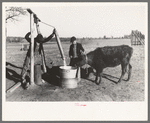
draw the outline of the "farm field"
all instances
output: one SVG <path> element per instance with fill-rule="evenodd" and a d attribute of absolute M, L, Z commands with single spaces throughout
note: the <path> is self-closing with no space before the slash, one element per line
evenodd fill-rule
<path fill-rule="evenodd" d="M 62 88 L 58 85 L 59 80 L 54 78 L 52 73 L 58 72 L 55 68 L 63 64 L 57 44 L 58 43 L 50 43 L 44 45 L 44 49 L 46 58 L 46 63 L 48 68 L 48 72 L 49 76 L 43 76 L 43 79 L 47 82 L 40 86 L 35 85 L 30 87 L 25 91 L 21 86 L 11 93 L 6 93 L 6 101 L 16 102 L 27 101 L 114 101 L 118 102 L 123 101 L 144 101 L 145 99 L 145 49 L 143 45 L 139 45 L 133 46 L 133 54 L 131 58 L 132 72 L 131 78 L 128 82 L 126 81 L 127 77 L 126 74 L 122 82 L 116 85 L 116 83 L 120 77 L 121 73 L 121 67 L 120 65 L 116 67 L 112 68 L 106 68 L 103 72 L 105 76 L 102 77 L 102 81 L 100 85 L 96 85 L 94 82 L 95 78 L 94 74 L 89 77 L 89 79 L 81 78 L 81 80 L 78 84 L 78 88 L 70 89 Z M 6 82 L 4 82 L 6 91 L 8 89 L 16 83 L 20 81 L 20 75 L 23 64 L 27 51 L 21 51 L 21 43 L 7 43 L 6 46 Z M 85 39 L 87 40 L 77 40 L 82 44 L 84 48 L 87 53 L 93 50 L 97 47 L 110 46 L 125 44 L 131 46 L 130 39 L 95 39 L 91 40 Z M 70 43 L 68 42 L 63 42 L 62 45 L 66 59 L 67 64 L 69 64 L 69 59 L 68 54 Z M 52 68 L 51 61 L 53 61 L 55 67 Z M 85 68 L 83 65 L 83 70 Z"/>

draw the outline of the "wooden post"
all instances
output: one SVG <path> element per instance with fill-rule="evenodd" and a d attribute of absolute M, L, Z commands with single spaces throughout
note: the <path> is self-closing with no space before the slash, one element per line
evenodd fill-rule
<path fill-rule="evenodd" d="M 20 86 L 21 86 L 21 82 L 19 82 L 17 83 L 11 87 L 5 92 L 7 93 L 11 93 L 12 92 Z"/>
<path fill-rule="evenodd" d="M 43 47 L 41 51 L 42 60 L 43 70 L 45 74 L 47 72 L 46 63 L 44 52 Z"/>
<path fill-rule="evenodd" d="M 5 33 L 5 37 L 7 42 L 7 19 L 5 24 L 6 24 L 5 30 L 6 28 Z"/>
<path fill-rule="evenodd" d="M 34 22 L 33 13 L 30 13 L 30 24 L 31 38 L 31 51 L 30 52 L 31 56 L 30 59 L 31 57 L 31 61 L 30 64 L 31 62 L 30 68 L 31 66 L 30 71 L 30 84 L 33 85 L 34 83 L 34 34 L 33 36 L 34 28 Z"/>
<path fill-rule="evenodd" d="M 133 44 L 133 30 L 131 33 L 131 47 Z"/>
<path fill-rule="evenodd" d="M 66 63 L 64 54 L 61 44 L 57 31 L 56 30 L 55 35 L 57 42 L 60 52 L 61 56 L 62 57 L 64 66 L 66 66 Z"/>

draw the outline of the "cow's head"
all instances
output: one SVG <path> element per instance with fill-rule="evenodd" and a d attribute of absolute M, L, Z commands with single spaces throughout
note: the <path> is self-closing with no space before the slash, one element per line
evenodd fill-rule
<path fill-rule="evenodd" d="M 81 54 L 78 59 L 78 61 L 74 64 L 78 67 L 80 67 L 86 64 L 86 55 L 81 49 L 80 53 L 81 51 Z"/>

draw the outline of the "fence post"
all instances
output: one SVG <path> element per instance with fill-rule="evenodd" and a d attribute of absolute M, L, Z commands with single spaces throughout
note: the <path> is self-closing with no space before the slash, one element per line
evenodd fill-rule
<path fill-rule="evenodd" d="M 132 29 L 131 36 L 131 47 L 133 44 L 133 31 Z"/>

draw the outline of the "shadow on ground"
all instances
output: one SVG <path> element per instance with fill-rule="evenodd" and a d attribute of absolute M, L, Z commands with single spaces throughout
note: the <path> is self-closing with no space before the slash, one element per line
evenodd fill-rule
<path fill-rule="evenodd" d="M 46 73 L 42 75 L 42 79 L 49 83 L 50 84 L 57 86 L 61 85 L 59 83 L 59 66 L 53 66 L 52 68 L 48 68 L 47 66 L 47 73 Z"/>
<path fill-rule="evenodd" d="M 6 78 L 15 82 L 16 83 L 21 81 L 21 75 L 18 74 L 18 73 L 11 69 L 6 67 Z M 18 67 L 8 62 L 6 62 L 6 66 L 10 65 L 12 67 L 22 69 L 21 67 Z"/>
<path fill-rule="evenodd" d="M 60 84 L 59 79 L 60 81 L 59 72 L 59 66 L 54 66 L 52 67 L 47 67 L 47 73 L 43 74 L 42 75 L 42 79 L 46 81 L 48 83 L 54 86 L 60 86 Z M 6 68 L 6 78 L 15 82 L 15 83 L 20 82 L 21 82 L 21 75 L 18 74 L 18 73 L 11 69 L 7 67 Z M 90 79 L 89 75 L 92 73 L 93 73 L 92 76 L 95 76 L 95 74 L 92 68 L 90 67 L 86 69 L 85 68 L 81 68 L 81 78 L 88 80 L 92 82 L 94 82 L 94 80 Z M 120 79 L 111 75 L 105 74 L 104 73 L 102 77 L 117 84 L 117 81 L 114 81 L 117 79 Z M 6 62 L 6 66 L 10 65 L 10 66 L 18 69 L 22 69 L 22 68 L 12 64 L 8 62 Z M 28 80 L 26 81 L 30 81 L 30 79 L 28 76 L 26 79 Z M 114 80 L 112 79 L 116 79 Z"/>

